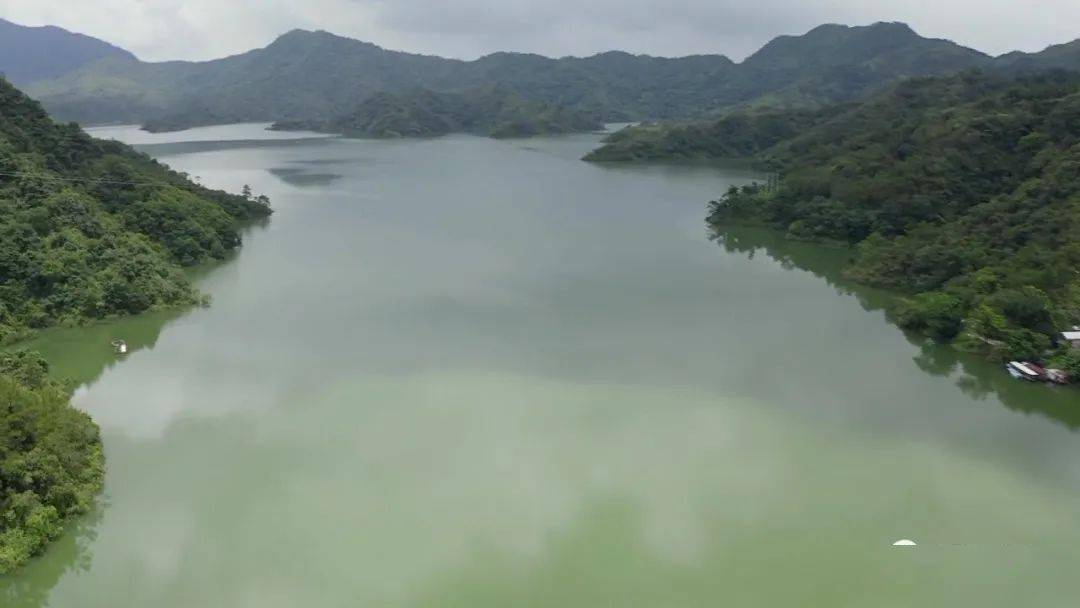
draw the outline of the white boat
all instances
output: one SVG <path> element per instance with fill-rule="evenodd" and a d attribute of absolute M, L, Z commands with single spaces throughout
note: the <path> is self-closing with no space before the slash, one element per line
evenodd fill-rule
<path fill-rule="evenodd" d="M 118 354 L 128 354 L 128 347 L 125 341 L 120 339 L 116 339 L 111 342 L 111 344 L 115 349 Z"/>
<path fill-rule="evenodd" d="M 1007 371 L 1015 378 L 1031 381 L 1038 381 L 1042 379 L 1042 375 L 1027 363 L 1016 361 L 1012 361 L 1006 364 Z"/>

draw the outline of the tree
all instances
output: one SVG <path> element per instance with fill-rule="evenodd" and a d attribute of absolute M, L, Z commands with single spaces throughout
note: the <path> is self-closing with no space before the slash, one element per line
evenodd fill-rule
<path fill-rule="evenodd" d="M 1041 359 L 1044 353 L 1050 347 L 1050 339 L 1044 335 L 1028 329 L 1021 328 L 1010 332 L 1005 341 L 1005 358 L 1011 360 L 1036 360 Z"/>
<path fill-rule="evenodd" d="M 951 295 L 941 292 L 922 293 L 911 299 L 903 301 L 897 310 L 898 322 L 903 328 L 919 331 L 924 331 L 936 339 L 949 341 L 956 337 L 963 328 L 964 306 L 961 300 Z"/>
<path fill-rule="evenodd" d="M 1080 349 L 1070 349 L 1065 354 L 1060 357 L 1058 364 L 1061 369 L 1068 375 L 1070 382 L 1075 383 L 1080 383 Z"/>

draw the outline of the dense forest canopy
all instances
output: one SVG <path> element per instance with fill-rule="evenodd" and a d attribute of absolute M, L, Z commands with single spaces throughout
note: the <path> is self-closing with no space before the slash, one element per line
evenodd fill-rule
<path fill-rule="evenodd" d="M 718 54 L 666 59 L 614 51 L 584 58 L 552 58 L 520 53 L 496 53 L 470 62 L 386 50 L 374 45 L 322 32 L 292 31 L 264 48 L 215 61 L 148 63 L 122 58 L 104 59 L 53 80 L 35 83 L 30 92 L 58 117 L 90 123 L 139 122 L 157 128 L 177 129 L 196 125 L 250 121 L 332 121 L 353 113 L 359 101 L 380 93 L 402 93 L 420 88 L 440 92 L 456 92 L 495 85 L 508 87 L 525 100 L 558 106 L 613 122 L 643 120 L 704 118 L 736 107 L 813 108 L 863 98 L 902 78 L 953 73 L 969 68 L 1003 68 L 1024 70 L 1080 64 L 1080 49 L 1065 45 L 1035 54 L 1016 53 L 997 59 L 945 40 L 925 39 L 900 22 L 857 27 L 823 25 L 801 36 L 780 36 L 740 64 Z"/>
<path fill-rule="evenodd" d="M 428 137 L 460 132 L 496 137 L 512 137 L 580 132 L 598 130 L 603 126 L 596 116 L 547 103 L 527 101 L 507 87 L 491 86 L 455 93 L 442 93 L 421 89 L 398 93 L 378 93 L 363 101 L 355 111 L 328 121 L 296 121 L 275 123 L 274 129 L 305 130 L 338 133 L 353 137 L 391 138 L 396 137 Z"/>
<path fill-rule="evenodd" d="M 1058 332 L 1080 322 L 1080 74 L 1055 72 L 1015 79 L 972 72 L 953 77 L 917 79 L 901 83 L 887 93 L 848 110 L 759 155 L 759 160 L 784 175 L 781 188 L 735 188 L 712 206 L 711 223 L 754 220 L 782 228 L 792 237 L 841 241 L 859 246 L 849 274 L 867 283 L 910 291 L 912 296 L 898 313 L 901 323 L 947 341 L 962 335 L 965 341 L 989 345 L 1006 357 L 1040 358 Z"/>
<path fill-rule="evenodd" d="M 607 137 L 603 146 L 586 155 L 585 160 L 598 162 L 609 161 L 637 161 L 703 159 L 733 159 L 750 157 L 797 135 L 843 111 L 844 106 L 837 105 L 815 110 L 796 109 L 792 110 L 758 109 L 733 112 L 715 121 L 703 122 L 646 124 L 627 127 Z"/>
<path fill-rule="evenodd" d="M 75 125 L 54 123 L 37 103 L 0 78 L 0 343 L 20 339 L 31 329 L 141 312 L 155 307 L 195 302 L 198 297 L 180 268 L 221 257 L 240 244 L 239 223 L 271 212 L 267 203 L 204 188 L 123 144 L 90 138 Z"/>
<path fill-rule="evenodd" d="M 94 497 L 101 489 L 104 477 L 104 460 L 99 431 L 88 415 L 71 408 L 66 388 L 48 378 L 48 365 L 35 352 L 0 353 L 0 574 L 11 571 L 42 551 L 47 543 L 57 538 L 70 518 L 87 512 L 92 506 Z"/>

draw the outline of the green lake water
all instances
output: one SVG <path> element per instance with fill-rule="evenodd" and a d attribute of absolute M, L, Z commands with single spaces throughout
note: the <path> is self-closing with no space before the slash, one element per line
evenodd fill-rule
<path fill-rule="evenodd" d="M 576 160 L 599 140 L 593 135 L 514 141 L 457 136 L 421 141 L 360 141 L 272 134 L 250 125 L 152 136 L 127 128 L 103 130 L 212 185 L 238 191 L 244 183 L 272 197 L 277 214 L 245 233 L 245 246 L 233 259 L 195 273 L 199 287 L 214 298 L 209 308 L 158 313 L 81 329 L 47 331 L 31 345 L 46 354 L 58 375 L 81 383 L 73 401 L 102 427 L 109 469 L 101 506 L 28 567 L 0 580 L 0 605 L 13 608 L 340 607 L 1072 606 L 1079 591 L 1074 572 L 1080 539 L 1080 392 L 1014 382 L 998 366 L 905 336 L 884 315 L 888 295 L 860 288 L 840 278 L 847 251 L 791 242 L 761 229 L 739 228 L 710 241 L 703 222 L 706 201 L 755 176 L 745 170 L 700 166 L 596 166 Z M 133 351 L 121 360 L 108 345 L 115 336 L 127 340 Z M 890 546 L 903 537 L 918 541 L 915 549 Z"/>

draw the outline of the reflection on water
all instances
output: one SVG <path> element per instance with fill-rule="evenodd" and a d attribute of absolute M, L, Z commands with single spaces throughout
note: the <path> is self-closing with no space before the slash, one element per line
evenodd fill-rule
<path fill-rule="evenodd" d="M 1018 382 L 1002 370 L 1001 366 L 976 353 L 965 353 L 914 333 L 902 332 L 910 343 L 920 348 L 913 360 L 917 367 L 928 374 L 951 378 L 962 392 L 973 400 L 984 401 L 993 395 L 1009 408 L 1021 412 L 1042 415 L 1074 431 L 1080 428 L 1080 397 L 1075 388 Z M 752 259 L 755 254 L 762 252 L 785 267 L 808 271 L 835 287 L 839 293 L 855 296 L 866 311 L 889 311 L 897 295 L 891 292 L 862 285 L 846 277 L 843 270 L 852 257 L 851 249 L 826 246 L 786 238 L 782 232 L 766 228 L 747 226 L 729 226 L 718 229 L 712 236 L 726 252 L 743 254 Z"/>
<path fill-rule="evenodd" d="M 198 279 L 214 303 L 148 329 L 144 347 L 76 394 L 75 403 L 99 420 L 107 450 L 107 502 L 86 573 L 63 575 L 69 556 L 48 554 L 6 582 L 36 600 L 49 596 L 56 607 L 155 606 L 459 606 L 463 607 L 760 606 L 1070 605 L 1072 590 L 1054 582 L 1071 567 L 1066 556 L 1080 538 L 1080 441 L 1045 396 L 1076 394 L 1013 383 L 990 364 L 905 336 L 884 318 L 889 295 L 852 285 L 839 273 L 850 252 L 787 241 L 765 231 L 731 231 L 720 248 L 704 237 L 705 201 L 754 176 L 740 170 L 698 166 L 595 166 L 578 161 L 596 142 L 595 135 L 509 141 L 455 136 L 421 141 L 311 140 L 253 147 L 194 144 L 162 160 L 233 191 L 246 184 L 271 197 L 277 212 L 269 225 L 253 233 L 236 259 Z M 289 182 L 274 167 L 340 175 L 331 185 Z M 92 348 L 60 367 L 77 367 L 115 335 L 85 335 Z M 918 540 L 918 552 L 897 553 L 890 544 L 900 537 Z"/>
<path fill-rule="evenodd" d="M 72 522 L 66 527 L 64 535 L 47 547 L 45 555 L 35 560 L 33 568 L 26 572 L 0 576 L 0 604 L 5 608 L 40 608 L 52 605 L 49 601 L 52 588 L 64 577 L 70 575 L 83 575 L 90 571 L 93 558 L 93 544 L 97 537 L 97 530 L 101 522 L 105 508 L 103 499 L 99 499 L 97 507 L 89 513 Z"/>
<path fill-rule="evenodd" d="M 342 175 L 329 173 L 314 173 L 302 168 L 288 167 L 273 168 L 268 171 L 272 174 L 288 184 L 299 187 L 312 186 L 327 186 L 342 178 Z"/>
<path fill-rule="evenodd" d="M 4 347 L 4 351 L 27 350 L 40 352 L 49 363 L 51 375 L 57 380 L 70 383 L 85 390 L 94 384 L 106 371 L 123 362 L 139 357 L 142 351 L 153 351 L 164 328 L 175 321 L 181 320 L 190 315 L 195 308 L 173 307 L 130 317 L 121 317 L 92 323 L 84 326 L 53 328 L 39 331 L 32 339 Z M 223 260 L 206 263 L 194 268 L 186 269 L 186 275 L 196 284 L 208 280 L 225 269 L 239 253 L 233 250 Z M 248 223 L 240 232 L 241 238 L 246 239 L 269 226 L 271 218 L 259 218 Z M 121 356 L 111 344 L 116 339 L 125 340 L 129 352 Z"/>
<path fill-rule="evenodd" d="M 325 138 L 297 138 L 289 140 L 280 141 L 274 140 L 240 140 L 204 141 L 187 141 L 171 143 L 147 143 L 137 145 L 138 150 L 156 157 L 179 155 L 201 152 L 221 150 L 244 149 L 277 149 L 285 147 L 304 147 L 312 141 Z"/>
<path fill-rule="evenodd" d="M 48 329 L 42 331 L 32 340 L 10 346 L 10 350 L 28 349 L 40 352 L 50 364 L 50 372 L 56 379 L 73 382 L 76 386 L 93 384 L 105 371 L 136 355 L 145 350 L 153 350 L 163 329 L 168 323 L 185 315 L 186 309 L 175 308 L 132 317 L 97 323 L 85 327 Z M 127 342 L 129 350 L 128 355 L 119 355 L 111 344 L 114 339 L 122 339 Z"/>
<path fill-rule="evenodd" d="M 271 140 L 280 142 L 295 139 L 309 139 L 331 137 L 330 135 L 307 131 L 273 131 L 268 129 L 270 123 L 247 123 L 201 127 L 174 132 L 152 133 L 131 125 L 91 127 L 85 130 L 92 136 L 102 139 L 115 139 L 131 145 L 146 145 L 188 142 L 204 142 L 214 145 L 219 145 L 223 142 L 232 142 L 240 145 L 253 142 Z"/>
<path fill-rule="evenodd" d="M 108 370 L 152 353 L 163 331 L 171 324 L 190 316 L 195 308 L 171 308 L 135 316 L 107 320 L 80 327 L 47 329 L 39 332 L 32 340 L 7 346 L 4 350 L 30 350 L 40 352 L 49 363 L 51 375 L 57 380 L 77 386 L 76 401 L 96 384 Z M 90 570 L 93 557 L 92 548 L 109 502 L 110 485 L 108 475 L 105 489 L 94 510 L 70 523 L 60 539 L 49 545 L 44 555 L 19 572 L 0 577 L 0 606 L 7 608 L 39 608 L 50 606 L 49 597 L 52 589 L 61 578 L 70 574 L 84 574 Z M 187 270 L 187 276 L 197 283 L 209 280 L 226 268 L 238 252 L 233 252 L 225 260 L 208 263 Z M 248 224 L 240 233 L 244 239 L 269 226 L 270 218 L 262 218 Z M 125 340 L 129 349 L 126 355 L 119 355 L 110 343 L 117 338 Z"/>

